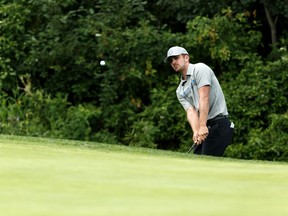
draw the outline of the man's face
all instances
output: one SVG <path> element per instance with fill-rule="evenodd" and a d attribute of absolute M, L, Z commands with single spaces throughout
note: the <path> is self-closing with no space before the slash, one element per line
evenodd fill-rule
<path fill-rule="evenodd" d="M 169 62 L 172 68 L 177 72 L 181 72 L 185 69 L 187 61 L 188 63 L 189 61 L 189 56 L 187 55 L 179 55 L 177 56 L 172 56 L 169 58 Z"/>

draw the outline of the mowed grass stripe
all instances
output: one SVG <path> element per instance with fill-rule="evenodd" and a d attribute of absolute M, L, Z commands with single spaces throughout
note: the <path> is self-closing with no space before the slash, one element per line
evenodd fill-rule
<path fill-rule="evenodd" d="M 188 215 L 230 215 L 251 215 L 255 216 L 272 215 L 288 215 L 287 199 L 288 195 L 288 167 L 286 163 L 281 163 L 246 161 L 217 158 L 202 157 L 154 150 L 141 149 L 83 142 L 8 136 L 0 136 L 0 215 L 38 216 L 53 215 L 91 215 L 108 216 L 119 215 L 124 216 L 179 215 L 183 216 Z"/>

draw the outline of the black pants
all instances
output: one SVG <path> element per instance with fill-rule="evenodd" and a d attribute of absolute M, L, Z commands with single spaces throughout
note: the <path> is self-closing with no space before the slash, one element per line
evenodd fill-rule
<path fill-rule="evenodd" d="M 205 141 L 201 144 L 199 145 L 195 145 L 193 152 L 194 154 L 203 155 L 219 156 L 223 156 L 225 149 L 232 143 L 233 135 L 234 128 L 231 127 L 231 123 L 229 119 L 227 118 L 223 118 L 218 120 L 207 122 L 207 126 L 209 129 L 209 134 Z"/>

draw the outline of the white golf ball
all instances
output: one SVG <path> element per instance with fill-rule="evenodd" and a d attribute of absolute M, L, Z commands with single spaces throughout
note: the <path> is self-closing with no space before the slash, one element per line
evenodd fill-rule
<path fill-rule="evenodd" d="M 101 66 L 105 66 L 105 64 L 106 64 L 104 60 L 101 60 L 100 63 Z"/>

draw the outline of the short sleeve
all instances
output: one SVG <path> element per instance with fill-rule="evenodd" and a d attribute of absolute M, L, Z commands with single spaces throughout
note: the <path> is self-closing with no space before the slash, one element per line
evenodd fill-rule
<path fill-rule="evenodd" d="M 196 69 L 194 75 L 197 83 L 198 89 L 206 85 L 207 85 L 211 86 L 212 80 L 212 69 L 210 67 L 203 63 L 199 63 L 195 65 Z"/>

